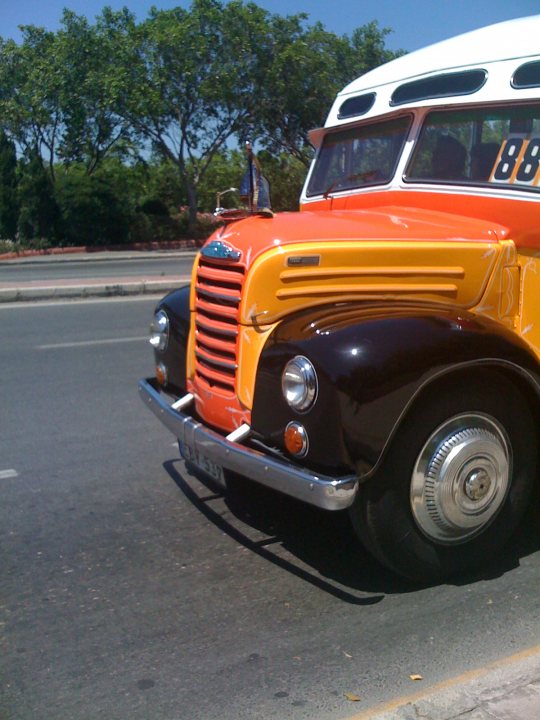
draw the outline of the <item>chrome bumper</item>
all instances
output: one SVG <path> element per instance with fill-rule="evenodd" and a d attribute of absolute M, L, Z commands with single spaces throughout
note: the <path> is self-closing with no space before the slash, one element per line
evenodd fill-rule
<path fill-rule="evenodd" d="M 254 449 L 242 445 L 209 429 L 186 413 L 174 408 L 166 400 L 157 388 L 154 378 L 139 381 L 139 390 L 142 400 L 181 443 L 191 446 L 225 469 L 230 470 L 269 487 L 326 510 L 341 510 L 351 505 L 356 495 L 358 484 L 356 477 L 352 475 L 336 477 L 319 475 L 281 459 L 272 457 Z M 189 404 L 190 399 L 187 395 L 185 405 Z M 174 405 L 184 405 L 181 400 Z M 231 433 L 231 437 L 235 437 L 235 433 Z"/>

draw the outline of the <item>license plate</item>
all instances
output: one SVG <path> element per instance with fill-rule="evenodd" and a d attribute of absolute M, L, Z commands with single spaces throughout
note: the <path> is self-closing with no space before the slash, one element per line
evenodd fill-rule
<path fill-rule="evenodd" d="M 181 454 L 184 459 L 208 475 L 213 479 L 223 484 L 225 483 L 223 468 L 198 449 L 184 442 L 180 442 L 179 445 Z"/>

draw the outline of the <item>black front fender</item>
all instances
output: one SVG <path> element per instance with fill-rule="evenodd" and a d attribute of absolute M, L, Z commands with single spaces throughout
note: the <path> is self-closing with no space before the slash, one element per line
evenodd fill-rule
<path fill-rule="evenodd" d="M 282 449 L 283 429 L 291 419 L 304 423 L 310 438 L 310 450 L 304 462 L 320 468 L 353 468 L 362 477 L 373 471 L 410 405 L 432 383 L 446 376 L 469 369 L 499 369 L 516 373 L 540 395 L 539 362 L 526 343 L 505 327 L 486 318 L 461 310 L 444 306 L 408 305 L 370 305 L 357 303 L 306 311 L 282 322 L 269 338 L 261 355 L 255 392 L 252 425 L 256 431 Z M 280 389 L 281 374 L 286 362 L 297 354 L 306 355 L 315 366 L 319 380 L 319 396 L 312 410 L 300 415 L 287 406 Z"/>
<path fill-rule="evenodd" d="M 160 309 L 164 310 L 169 318 L 169 339 L 166 351 L 154 351 L 156 365 L 161 362 L 166 365 L 168 373 L 168 381 L 165 389 L 179 395 L 185 394 L 186 384 L 186 356 L 190 325 L 190 310 L 189 306 L 190 286 L 188 285 L 173 291 L 162 298 L 156 307 L 156 311 Z"/>

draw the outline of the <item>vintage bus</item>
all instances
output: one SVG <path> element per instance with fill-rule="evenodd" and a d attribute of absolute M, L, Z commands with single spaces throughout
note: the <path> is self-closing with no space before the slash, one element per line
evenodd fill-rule
<path fill-rule="evenodd" d="M 253 202 L 254 181 L 249 212 L 230 214 L 196 255 L 191 285 L 167 295 L 157 307 L 151 333 L 157 376 L 139 382 L 142 399 L 177 438 L 189 467 L 225 484 L 233 472 L 327 510 L 348 510 L 359 538 L 382 563 L 408 579 L 435 581 L 487 561 L 506 543 L 535 495 L 539 446 L 540 376 L 540 15 L 486 27 L 405 55 L 358 78 L 338 94 L 324 127 L 310 133 L 316 153 L 300 199 L 300 212 L 275 214 Z"/>

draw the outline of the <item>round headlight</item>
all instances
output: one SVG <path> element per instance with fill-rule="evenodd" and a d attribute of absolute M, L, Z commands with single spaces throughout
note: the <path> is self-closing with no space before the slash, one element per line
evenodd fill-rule
<path fill-rule="evenodd" d="M 155 313 L 153 321 L 150 327 L 150 333 L 149 342 L 155 350 L 164 351 L 167 347 L 169 336 L 169 319 L 164 310 L 159 310 Z"/>
<path fill-rule="evenodd" d="M 305 356 L 297 356 L 289 361 L 285 367 L 282 374 L 282 391 L 285 398 L 290 407 L 297 411 L 302 412 L 307 411 L 314 403 L 317 397 L 318 385 L 316 372 L 311 362 Z"/>

